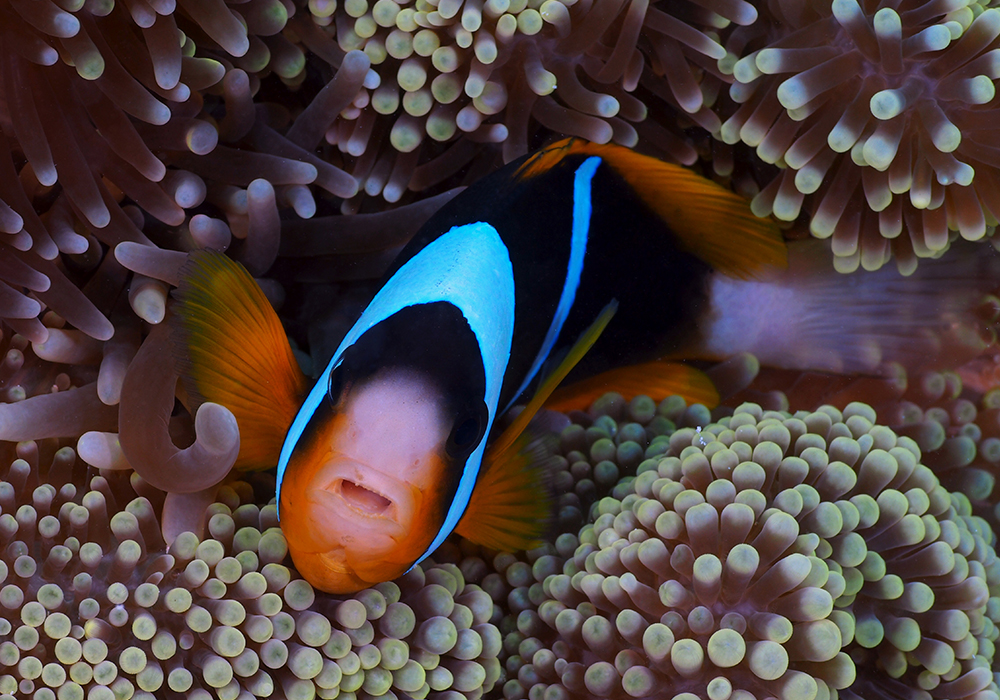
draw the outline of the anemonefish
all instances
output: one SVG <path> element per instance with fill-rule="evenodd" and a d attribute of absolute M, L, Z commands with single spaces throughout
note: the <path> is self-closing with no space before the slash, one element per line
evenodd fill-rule
<path fill-rule="evenodd" d="M 780 283 L 747 299 L 750 304 L 779 292 L 788 249 L 774 223 L 753 216 L 745 199 L 687 170 L 617 147 L 569 139 L 511 163 L 472 186 L 437 212 L 397 257 L 376 293 L 310 389 L 301 375 L 280 323 L 259 288 L 243 268 L 222 254 L 194 252 L 184 268 L 175 306 L 183 378 L 190 397 L 224 404 L 236 415 L 242 435 L 237 469 L 277 468 L 279 518 L 295 567 L 316 587 L 334 593 L 352 592 L 398 576 L 431 554 L 453 532 L 491 547 L 510 550 L 527 547 L 543 533 L 552 503 L 523 428 L 568 372 L 578 379 L 622 366 L 646 367 L 647 384 L 660 383 L 708 402 L 714 391 L 704 375 L 677 364 L 636 364 L 698 346 L 717 356 L 746 349 L 737 336 L 754 334 L 743 321 L 734 325 L 720 319 L 711 298 L 759 287 L 769 275 Z M 504 429 L 501 418 L 519 401 L 529 405 Z M 777 335 L 748 348 L 761 352 Z M 757 323 L 770 322 L 765 307 Z"/>

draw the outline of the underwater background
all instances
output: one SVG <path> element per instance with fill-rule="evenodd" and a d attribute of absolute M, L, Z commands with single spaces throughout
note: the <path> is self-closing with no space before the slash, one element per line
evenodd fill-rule
<path fill-rule="evenodd" d="M 223 249 L 253 273 L 283 320 L 304 368 L 326 361 L 402 245 L 458 188 L 563 135 L 616 143 L 695 169 L 750 199 L 754 213 L 779 220 L 788 239 L 822 238 L 844 280 L 887 266 L 912 275 L 927 258 L 992 256 L 1000 205 L 1000 3 L 967 1 L 517 0 L 309 0 L 0 0 L 0 329 L 0 697 L 70 700 L 193 698 L 673 698 L 680 700 L 996 699 L 1000 577 L 997 555 L 1000 376 L 995 328 L 1000 299 L 985 294 L 970 311 L 980 323 L 928 328 L 931 339 L 973 350 L 920 368 L 878 355 L 876 373 L 846 376 L 768 367 L 746 353 L 703 366 L 723 400 L 711 408 L 679 397 L 607 394 L 584 410 L 546 417 L 557 442 L 559 513 L 551 543 L 530 552 L 496 554 L 455 538 L 402 579 L 339 598 L 316 591 L 291 568 L 273 501 L 273 473 L 229 474 L 237 432 L 224 411 L 189 413 L 179 395 L 166 317 L 169 295 L 189 249 Z"/>

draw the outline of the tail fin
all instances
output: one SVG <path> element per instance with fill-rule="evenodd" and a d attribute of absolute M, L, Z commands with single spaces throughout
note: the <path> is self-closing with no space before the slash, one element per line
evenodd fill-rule
<path fill-rule="evenodd" d="M 753 353 L 762 364 L 791 369 L 871 374 L 896 361 L 910 372 L 956 366 L 980 354 L 996 338 L 997 304 L 994 294 L 1000 287 L 1000 254 L 989 245 L 957 243 L 941 258 L 922 260 L 913 275 L 905 277 L 888 265 L 877 271 L 860 271 L 846 275 L 835 272 L 829 251 L 822 241 L 809 240 L 789 243 L 789 267 L 765 280 L 738 280 L 717 274 L 712 277 L 710 296 L 713 308 L 701 327 L 700 345 L 681 355 L 719 359 L 743 351 Z"/>

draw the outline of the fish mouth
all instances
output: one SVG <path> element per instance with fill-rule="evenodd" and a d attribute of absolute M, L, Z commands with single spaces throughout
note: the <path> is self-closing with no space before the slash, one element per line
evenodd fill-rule
<path fill-rule="evenodd" d="M 356 536 L 363 531 L 369 533 L 364 537 L 386 536 L 394 538 L 404 535 L 412 518 L 414 496 L 406 485 L 363 462 L 341 457 L 332 460 L 325 465 L 304 484 L 302 506 L 307 512 L 314 531 L 312 536 L 317 541 L 337 542 Z"/>
<path fill-rule="evenodd" d="M 382 516 L 387 516 L 393 504 L 391 500 L 380 494 L 362 485 L 348 479 L 340 479 L 334 485 L 334 492 L 339 494 L 346 504 L 355 509 L 369 515 Z"/>
<path fill-rule="evenodd" d="M 349 479 L 337 479 L 325 487 L 309 489 L 302 507 L 307 514 L 314 543 L 318 548 L 313 552 L 355 547 L 357 542 L 365 541 L 367 546 L 373 547 L 384 537 L 393 538 L 401 536 L 407 529 L 397 521 L 397 504 L 387 497 Z"/>

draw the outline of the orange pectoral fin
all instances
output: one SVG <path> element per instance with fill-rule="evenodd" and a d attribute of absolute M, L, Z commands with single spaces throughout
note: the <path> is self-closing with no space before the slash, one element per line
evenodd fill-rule
<path fill-rule="evenodd" d="M 553 446 L 554 438 L 535 438 L 528 432 L 522 432 L 506 450 L 499 454 L 488 455 L 489 463 L 484 465 L 485 470 L 475 488 L 465 513 L 455 530 L 461 536 L 483 546 L 502 551 L 522 551 L 539 545 L 551 521 L 554 502 L 548 480 L 554 466 Z"/>
<path fill-rule="evenodd" d="M 719 394 L 712 382 L 704 373 L 690 366 L 675 362 L 655 361 L 610 370 L 603 373 L 557 389 L 545 403 L 546 408 L 564 413 L 573 410 L 585 411 L 597 398 L 610 391 L 618 392 L 627 398 L 646 395 L 658 401 L 672 395 L 682 396 L 688 404 L 697 403 L 713 408 L 719 404 Z"/>
<path fill-rule="evenodd" d="M 484 456 L 482 472 L 465 513 L 456 530 L 459 534 L 476 543 L 505 551 L 520 551 L 537 545 L 549 525 L 554 510 L 554 498 L 548 487 L 548 479 L 552 466 L 546 438 L 535 438 L 526 430 L 530 421 L 565 377 L 593 345 L 616 313 L 618 301 L 611 301 L 573 345 L 560 363 L 541 383 L 525 408 L 491 445 Z"/>
<path fill-rule="evenodd" d="M 286 432 L 297 412 L 306 388 L 306 381 L 296 362 L 281 323 L 259 286 L 244 268 L 224 254 L 203 250 L 191 252 L 182 269 L 172 316 L 176 354 L 184 388 L 190 397 L 199 403 L 209 401 L 223 405 L 235 414 L 240 430 L 241 447 L 235 467 L 244 470 L 266 469 L 275 466 Z"/>

